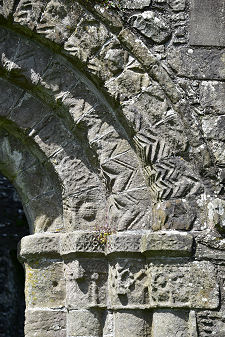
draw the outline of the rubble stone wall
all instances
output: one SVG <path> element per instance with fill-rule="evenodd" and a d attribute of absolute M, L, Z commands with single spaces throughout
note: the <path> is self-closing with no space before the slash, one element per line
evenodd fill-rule
<path fill-rule="evenodd" d="M 25 337 L 194 337 L 225 336 L 225 278 L 224 274 L 225 220 L 224 183 L 225 178 L 224 115 L 225 79 L 224 0 L 116 0 L 106 7 L 100 1 L 82 0 L 1 0 L 0 5 L 0 172 L 13 183 L 19 193 L 30 228 L 30 235 L 22 239 L 19 253 L 26 270 L 26 314 Z"/>

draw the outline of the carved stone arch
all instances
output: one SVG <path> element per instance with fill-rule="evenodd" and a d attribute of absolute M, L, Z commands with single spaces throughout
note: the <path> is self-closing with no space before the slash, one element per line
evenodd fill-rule
<path fill-rule="evenodd" d="M 57 172 L 62 185 L 62 203 L 66 230 L 79 229 L 93 229 L 95 224 L 109 223 L 118 230 L 141 228 L 150 228 L 151 200 L 141 171 L 141 167 L 132 145 L 127 124 L 123 123 L 107 102 L 84 76 L 61 57 L 25 38 L 4 28 L 2 31 L 6 41 L 10 41 L 19 46 L 16 51 L 5 43 L 3 55 L 2 70 L 2 76 L 18 87 L 21 96 L 13 104 L 19 106 L 8 111 L 7 118 L 17 123 L 42 150 Z"/>
<path fill-rule="evenodd" d="M 53 168 L 40 148 L 30 139 L 28 139 L 15 123 L 11 122 L 6 119 L 1 117 L 0 128 L 1 139 L 0 154 L 0 171 L 15 187 L 21 199 L 23 206 L 30 228 L 30 233 L 64 231 L 63 211 L 62 202 L 62 193 L 59 180 Z M 9 86 L 4 82 L 5 89 L 9 95 Z M 1 106 L 1 114 L 6 112 L 5 106 Z M 15 88 L 13 88 L 12 96 L 16 94 Z M 1 92 L 2 96 L 5 94 Z"/>
<path fill-rule="evenodd" d="M 203 221 L 207 224 L 207 203 L 213 198 L 214 188 L 211 179 L 203 174 L 206 168 L 211 168 L 214 164 L 212 155 L 198 125 L 195 112 L 184 89 L 185 85 L 180 85 L 175 75 L 165 64 L 154 57 L 149 49 L 137 36 L 124 26 L 119 17 L 97 6 L 83 5 L 83 1 L 52 0 L 48 1 L 23 0 L 19 1 L 3 0 L 1 8 L 1 62 L 0 71 L 5 92 L 6 80 L 21 90 L 21 95 L 1 119 L 4 129 L 16 131 L 13 123 L 18 124 L 20 138 L 28 138 L 46 159 L 41 164 L 50 163 L 60 187 L 65 233 L 57 233 L 57 228 L 53 228 L 52 233 L 40 233 L 24 238 L 21 243 L 20 256 L 26 265 L 27 279 L 26 291 L 27 303 L 26 336 L 31 337 L 35 334 L 55 336 L 106 336 L 127 337 L 131 331 L 134 337 L 161 336 L 175 330 L 184 331 L 184 336 L 197 336 L 195 309 L 216 310 L 219 306 L 219 290 L 213 264 L 207 261 L 193 262 L 193 234 L 174 231 L 154 233 L 150 230 L 170 229 L 191 230 L 194 225 L 199 229 Z M 104 225 L 109 223 L 111 229 L 115 224 L 117 233 L 104 242 L 105 229 L 100 228 L 100 237 L 93 231 L 94 225 Z M 165 332 L 158 328 L 166 317 Z M 210 208 L 220 207 L 220 201 L 216 201 Z M 37 114 L 28 114 L 33 104 L 39 107 L 31 109 Z M 145 172 L 145 181 L 141 169 Z"/>
<path fill-rule="evenodd" d="M 189 229 L 203 217 L 202 212 L 195 201 L 204 198 L 205 193 L 211 196 L 214 192 L 213 181 L 203 174 L 208 167 L 213 171 L 214 163 L 213 155 L 198 125 L 195 108 L 191 106 L 184 86 L 179 85 L 174 74 L 163 62 L 159 61 L 136 35 L 126 28 L 118 15 L 113 11 L 81 1 L 27 1 L 21 1 L 13 8 L 5 5 L 2 9 L 4 17 L 3 24 L 16 31 L 38 40 L 60 54 L 90 79 L 94 84 L 98 94 L 103 94 L 112 107 L 126 132 L 130 135 L 129 140 L 139 154 L 153 206 L 155 229 L 177 226 L 169 215 L 177 213 L 177 222 L 184 222 L 180 229 Z M 62 92 L 58 96 L 53 87 L 46 87 L 46 83 L 42 83 L 38 70 L 30 74 L 28 82 L 38 88 L 38 93 L 41 85 L 50 94 L 54 103 L 60 101 L 69 109 L 73 104 L 70 97 Z M 7 69 L 7 59 L 3 65 Z M 159 208 L 164 212 L 158 212 Z"/>
<path fill-rule="evenodd" d="M 58 52 L 70 63 L 91 79 L 95 86 L 95 91 L 98 95 L 102 93 L 113 108 L 113 112 L 129 136 L 129 141 L 139 154 L 155 210 L 154 220 L 157 229 L 166 226 L 165 220 L 172 209 L 177 209 L 177 214 L 181 211 L 186 214 L 184 219 L 185 225 L 179 229 L 190 229 L 195 221 L 200 215 L 192 212 L 193 206 L 197 209 L 195 200 L 200 198 L 206 191 L 211 193 L 212 185 L 209 179 L 200 177 L 200 173 L 208 165 L 213 165 L 207 144 L 201 135 L 197 126 L 189 130 L 190 118 L 195 118 L 190 106 L 184 90 L 176 82 L 163 64 L 158 61 L 144 44 L 130 31 L 124 28 L 122 22 L 118 16 L 105 10 L 101 11 L 98 6 L 85 8 L 83 3 L 59 1 L 40 2 L 25 1 L 20 1 L 13 12 L 13 25 L 9 20 L 4 23 L 12 29 L 39 40 L 51 48 L 57 48 Z M 56 86 L 45 83 L 41 76 L 44 64 L 48 61 L 40 56 L 43 65 L 29 73 L 23 74 L 23 68 L 31 57 L 28 52 L 22 61 L 22 67 L 12 70 L 27 78 L 27 84 L 41 97 L 49 95 L 53 105 L 60 103 L 72 112 L 74 104 L 73 98 L 65 90 L 57 90 Z M 61 115 L 67 118 L 68 125 L 73 125 L 73 116 L 64 111 Z M 2 61 L 3 68 L 7 71 L 13 68 L 13 63 L 9 68 L 7 58 Z M 162 214 L 158 214 L 159 207 L 166 210 Z M 168 227 L 173 227 L 173 220 L 169 219 Z M 199 151 L 204 154 L 204 160 L 198 155 Z M 57 72 L 57 65 L 52 64 L 53 68 Z M 50 79 L 52 75 L 50 70 Z"/>

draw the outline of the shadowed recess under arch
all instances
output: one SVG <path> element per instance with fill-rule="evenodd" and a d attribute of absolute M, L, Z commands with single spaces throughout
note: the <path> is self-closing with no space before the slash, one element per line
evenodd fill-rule
<path fill-rule="evenodd" d="M 40 157 L 44 158 L 44 157 L 40 150 L 33 144 L 24 140 L 24 135 L 16 129 L 12 122 L 6 124 L 1 124 L 0 131 L 0 170 L 12 183 L 16 188 L 23 204 L 24 209 L 30 228 L 30 232 L 54 231 L 63 229 L 63 218 L 61 202 L 61 192 L 59 183 L 55 173 L 49 164 L 40 161 Z"/>
<path fill-rule="evenodd" d="M 0 337 L 24 337 L 24 312 L 25 308 L 24 289 L 24 271 L 22 266 L 17 259 L 17 246 L 22 237 L 29 235 L 29 226 L 26 219 L 21 202 L 15 189 L 5 177 L 0 174 L 0 301 L 1 305 L 0 320 Z"/>

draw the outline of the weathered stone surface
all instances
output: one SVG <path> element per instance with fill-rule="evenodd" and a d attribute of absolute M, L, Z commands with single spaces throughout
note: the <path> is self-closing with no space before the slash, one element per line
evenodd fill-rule
<path fill-rule="evenodd" d="M 149 308 L 160 307 L 189 308 L 217 308 L 219 304 L 219 298 L 218 285 L 215 276 L 215 271 L 212 264 L 205 262 L 196 262 L 176 265 L 172 264 L 156 264 L 151 262 L 146 266 L 143 260 L 135 259 L 117 259 L 110 267 L 109 277 L 110 293 L 110 305 L 114 308 Z"/>
<path fill-rule="evenodd" d="M 1 117 L 7 116 L 10 112 L 12 108 L 16 105 L 23 94 L 23 90 L 15 86 L 13 86 L 6 81 L 2 79 L 0 79 L 0 86 L 1 96 L 0 100 L 1 105 L 1 109 L 0 113 Z"/>
<path fill-rule="evenodd" d="M 61 198 L 60 194 L 54 192 L 50 192 L 39 196 L 34 199 L 29 201 L 28 203 L 24 205 L 24 209 L 29 222 L 31 224 L 31 228 L 32 232 L 43 232 L 47 231 L 52 232 L 59 232 L 64 230 L 63 217 L 62 215 L 63 211 L 59 201 Z"/>
<path fill-rule="evenodd" d="M 60 235 L 58 234 L 37 234 L 33 235 L 26 236 L 21 240 L 20 247 L 18 253 L 21 259 L 27 260 L 30 259 L 35 256 L 35 257 L 43 255 L 46 256 L 59 256 L 60 252 Z"/>
<path fill-rule="evenodd" d="M 218 116 L 207 116 L 202 118 L 202 127 L 204 134 L 205 138 L 207 139 L 224 140 L 225 134 L 225 115 L 222 115 Z"/>
<path fill-rule="evenodd" d="M 208 262 L 194 262 L 186 265 L 181 265 L 178 267 L 174 265 L 155 265 L 150 263 L 149 268 L 151 283 L 151 295 L 150 300 L 151 306 L 156 307 L 163 306 L 167 307 L 174 306 L 172 307 L 207 308 L 217 308 L 219 304 L 219 299 L 218 286 L 215 275 L 215 270 L 212 264 Z"/>
<path fill-rule="evenodd" d="M 26 309 L 35 308 L 63 308 L 65 304 L 65 299 L 66 287 L 63 270 L 63 263 L 56 261 L 47 261 L 44 259 L 42 260 L 33 260 L 30 264 L 26 264 L 26 283 L 25 287 L 26 305 Z"/>
<path fill-rule="evenodd" d="M 61 237 L 61 255 L 65 255 L 77 253 L 103 253 L 104 251 L 104 247 L 100 242 L 98 238 L 98 232 L 94 232 L 90 233 L 80 231 L 76 231 L 76 232 L 66 234 L 62 236 Z"/>
<path fill-rule="evenodd" d="M 153 233 L 146 235 L 142 236 L 142 243 L 141 250 L 146 254 L 150 255 L 154 255 L 161 256 L 159 255 L 168 256 L 182 256 L 191 255 L 193 243 L 193 239 L 192 235 L 186 233 L 182 233 L 176 232 L 165 232 Z"/>
<path fill-rule="evenodd" d="M 0 4 L 0 14 L 4 16 L 6 18 L 12 13 L 14 4 L 14 0 L 2 0 Z"/>
<path fill-rule="evenodd" d="M 101 323 L 101 313 L 96 310 L 92 309 L 90 310 L 74 310 L 69 312 L 68 315 L 67 322 L 68 320 L 68 335 L 72 337 L 91 336 L 96 337 L 100 336 L 102 332 Z"/>
<path fill-rule="evenodd" d="M 205 138 L 209 141 L 209 145 L 215 158 L 215 162 L 219 165 L 223 165 L 225 157 L 225 150 L 224 143 L 225 131 L 224 133 L 225 125 L 225 115 L 221 115 L 217 116 L 213 115 L 208 115 L 202 118 L 202 128 Z"/>
<path fill-rule="evenodd" d="M 172 50 L 168 51 L 168 61 L 171 67 L 177 72 L 178 76 L 184 76 L 192 79 L 224 80 L 225 76 L 224 64 L 225 54 L 223 50 L 220 50 L 211 48 L 210 50 L 206 49 L 196 48 L 189 48 L 183 47 L 175 51 L 176 50 Z"/>
<path fill-rule="evenodd" d="M 200 86 L 200 103 L 206 114 L 224 114 L 225 89 L 225 86 L 223 82 L 211 81 L 201 81 Z"/>
<path fill-rule="evenodd" d="M 25 335 L 28 337 L 40 336 L 47 337 L 66 337 L 66 313 L 62 311 L 39 310 L 35 310 L 27 309 L 26 312 L 26 316 Z"/>
<path fill-rule="evenodd" d="M 117 311 L 115 315 L 115 335 L 119 337 L 124 337 L 128 336 L 133 337 L 149 337 L 151 336 L 150 331 L 151 321 L 152 317 L 151 312 L 146 312 L 145 315 L 141 311 L 135 310 L 128 310 L 124 311 Z"/>
<path fill-rule="evenodd" d="M 130 19 L 134 19 L 133 23 L 133 27 L 134 27 L 140 31 L 144 36 L 151 38 L 154 42 L 161 43 L 165 42 L 165 40 L 167 40 L 170 35 L 170 30 L 169 26 L 166 21 L 162 17 L 158 17 L 151 11 L 147 11 L 140 14 L 135 15 Z"/>
<path fill-rule="evenodd" d="M 141 235 L 135 233 L 130 235 L 125 232 L 118 235 L 113 234 L 109 236 L 109 237 L 107 241 L 107 253 L 124 253 L 122 252 L 128 253 L 132 253 L 137 252 L 135 253 L 141 252 Z"/>
<path fill-rule="evenodd" d="M 190 230 L 194 222 L 195 216 L 196 216 L 191 204 L 187 200 L 183 199 L 179 199 L 175 200 L 167 201 L 156 204 L 154 208 L 154 222 L 153 229 L 156 230 L 164 229 L 185 230 Z M 191 185 L 187 183 L 187 185 Z M 175 186 L 171 187 L 174 188 Z"/>
<path fill-rule="evenodd" d="M 85 62 L 98 51 L 103 44 L 111 37 L 108 31 L 105 26 L 94 19 L 94 17 L 90 15 L 85 15 L 85 19 L 82 19 L 79 23 L 75 31 L 69 38 L 65 43 L 64 49 L 71 55 L 78 57 L 81 61 Z"/>
<path fill-rule="evenodd" d="M 113 337 L 114 333 L 114 313 L 112 311 L 108 310 L 109 311 L 105 311 L 104 316 L 103 314 L 104 319 L 103 336 L 109 337 Z"/>
<path fill-rule="evenodd" d="M 191 0 L 191 10 L 190 33 L 190 45 L 215 46 L 225 46 L 224 27 L 225 27 L 224 0 L 217 0 L 213 1 L 209 0 Z"/>
<path fill-rule="evenodd" d="M 120 6 L 123 8 L 132 9 L 140 9 L 150 5 L 152 0 L 121 0 L 120 2 Z"/>
<path fill-rule="evenodd" d="M 14 14 L 14 20 L 21 25 L 23 25 L 27 26 L 31 29 L 33 30 L 34 29 L 36 24 L 44 5 L 42 1 L 37 1 L 29 0 L 28 4 L 26 0 L 23 0 L 21 1 L 20 1 Z"/>
<path fill-rule="evenodd" d="M 209 144 L 212 150 L 217 165 L 223 166 L 223 164 L 225 160 L 225 151 L 224 142 L 213 140 L 214 141 L 209 141 Z"/>
<path fill-rule="evenodd" d="M 160 310 L 154 311 L 153 315 L 152 336 L 155 337 L 162 337 L 166 336 L 171 337 L 177 336 L 182 337 L 197 337 L 198 335 L 196 323 L 195 313 L 191 311 L 190 317 L 188 311 L 176 310 L 167 310 L 163 309 L 165 310 Z M 194 316 L 192 319 L 192 314 Z M 194 321 L 195 318 L 195 323 Z"/>
<path fill-rule="evenodd" d="M 217 198 L 215 198 L 209 202 L 207 206 L 208 210 L 208 217 L 209 225 L 211 228 L 216 227 L 221 233 L 225 233 L 225 201 L 221 199 Z"/>
<path fill-rule="evenodd" d="M 196 251 L 195 255 L 196 259 L 205 260 L 203 259 L 218 260 L 224 260 L 225 258 L 225 251 L 221 249 L 217 249 L 209 247 L 206 246 L 206 245 L 199 243 L 198 245 L 197 243 Z"/>
<path fill-rule="evenodd" d="M 186 0 L 170 0 L 168 1 L 170 6 L 175 12 L 179 11 L 183 11 L 185 8 L 186 4 Z"/>
<path fill-rule="evenodd" d="M 10 111 L 9 120 L 10 120 L 17 123 L 20 127 L 28 132 L 30 131 L 33 132 L 38 132 L 38 129 L 42 127 L 42 120 L 44 120 L 49 117 L 53 113 L 46 106 L 39 101 L 35 99 L 32 95 L 26 94 L 25 93 L 17 103 L 15 107 Z M 32 117 L 30 113 L 30 112 L 32 111 Z"/>
<path fill-rule="evenodd" d="M 45 230 L 50 227 L 54 230 L 58 227 L 62 228 L 63 221 L 62 218 L 62 207 L 60 204 L 60 189 L 55 174 L 50 174 L 48 168 L 40 163 L 37 158 L 33 153 L 39 154 L 37 150 L 34 147 L 32 152 L 29 147 L 11 134 L 13 130 L 10 129 L 9 132 L 3 129 L 1 133 L 0 162 L 1 170 L 9 179 L 14 180 L 14 183 L 23 202 L 25 212 L 32 232 Z M 13 135 L 17 134 L 14 130 Z M 44 192 L 51 192 L 49 193 L 43 193 Z"/>
<path fill-rule="evenodd" d="M 135 63 L 133 67 L 135 71 L 132 70 L 132 65 L 131 63 L 131 67 L 124 71 L 122 74 L 115 78 L 110 79 L 106 84 L 107 88 L 108 88 L 109 92 L 117 97 L 119 92 L 120 93 L 122 101 L 126 101 L 143 90 L 143 89 L 149 85 L 149 79 L 147 74 L 143 74 L 143 72 L 140 65 L 139 65 Z M 140 71 L 137 71 L 138 67 L 140 67 Z"/>
<path fill-rule="evenodd" d="M 66 278 L 66 285 L 67 293 L 66 304 L 68 309 L 75 309 L 97 307 L 105 307 L 107 299 L 106 295 L 108 272 L 108 265 L 106 259 L 92 259 L 92 260 L 81 258 L 72 262 L 68 262 L 65 268 Z"/>
<path fill-rule="evenodd" d="M 220 312 L 204 311 L 198 313 L 197 318 L 198 325 L 200 336 L 204 336 L 206 335 L 213 334 L 215 331 L 218 336 L 218 337 L 222 337 L 224 336 L 225 328 L 224 311 Z"/>
<path fill-rule="evenodd" d="M 67 39 L 71 32 L 71 30 L 74 25 L 76 21 L 74 22 L 73 8 L 71 8 L 70 3 L 65 1 L 52 0 L 52 1 L 45 3 L 43 8 L 38 19 L 36 28 L 38 33 L 44 35 L 45 37 L 58 43 L 63 43 Z"/>
<path fill-rule="evenodd" d="M 124 308 L 122 307 L 131 308 L 141 308 L 148 307 L 149 294 L 148 285 L 149 280 L 148 277 L 144 259 L 118 259 L 114 260 L 110 267 L 109 274 L 109 300 L 111 308 Z M 139 305 L 136 304 L 139 303 Z"/>

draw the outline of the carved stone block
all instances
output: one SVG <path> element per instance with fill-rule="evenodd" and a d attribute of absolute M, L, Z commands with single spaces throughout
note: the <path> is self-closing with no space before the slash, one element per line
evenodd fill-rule
<path fill-rule="evenodd" d="M 141 235 L 134 233 L 136 234 L 129 234 L 125 233 L 120 233 L 114 234 L 109 236 L 107 243 L 107 253 L 117 253 L 128 252 L 132 253 L 136 252 L 140 252 L 141 244 Z"/>
<path fill-rule="evenodd" d="M 200 337 L 204 337 L 216 335 L 214 336 L 219 337 L 224 337 L 225 333 L 225 319 L 224 310 L 219 310 L 221 311 L 200 311 L 197 315 L 197 319 L 199 334 Z"/>
<path fill-rule="evenodd" d="M 169 229 L 178 230 L 182 230 L 187 231 L 191 229 L 193 225 L 194 221 L 196 217 L 196 212 L 193 207 L 194 206 L 187 201 L 189 200 L 181 199 L 175 199 L 177 200 L 172 200 L 160 202 L 154 207 L 153 211 L 154 217 L 154 221 L 153 230 L 157 231 L 158 229 L 165 230 Z"/>
<path fill-rule="evenodd" d="M 171 259 L 170 263 L 155 263 L 151 261 L 147 264 L 141 259 L 133 259 L 118 259 L 112 262 L 110 266 L 109 277 L 109 303 L 112 308 L 153 308 L 157 307 L 190 308 L 217 308 L 219 304 L 219 291 L 214 268 L 212 264 L 208 262 L 178 263 L 174 263 Z"/>
<path fill-rule="evenodd" d="M 212 248 L 213 247 L 208 247 L 204 244 L 199 243 L 196 248 L 196 251 L 195 255 L 196 259 L 202 260 L 205 259 L 209 260 L 210 259 L 216 261 L 214 260 L 218 260 L 220 261 L 225 260 L 225 250 Z"/>
<path fill-rule="evenodd" d="M 217 308 L 219 304 L 219 291 L 216 277 L 216 273 L 213 266 L 210 262 L 192 262 L 194 263 L 180 264 L 159 264 L 149 263 L 149 281 L 150 305 L 151 307 L 198 308 Z"/>
<path fill-rule="evenodd" d="M 180 256 L 191 255 L 192 251 L 193 239 L 192 235 L 185 233 L 181 233 L 172 231 L 174 232 L 162 232 L 147 234 L 142 237 L 142 252 L 149 255 L 165 256 Z"/>
<path fill-rule="evenodd" d="M 107 262 L 103 259 L 88 259 L 83 258 L 70 262 L 68 262 L 65 268 L 66 276 L 66 284 L 67 294 L 66 303 L 68 308 L 73 309 L 96 307 L 106 307 L 106 293 L 108 273 L 108 266 Z"/>
<path fill-rule="evenodd" d="M 104 251 L 104 246 L 100 244 L 100 242 L 97 237 L 97 232 L 88 233 L 88 232 L 77 231 L 75 232 L 66 234 L 61 237 L 61 254 L 62 256 L 76 253 L 103 253 Z"/>
<path fill-rule="evenodd" d="M 48 256 L 59 256 L 60 252 L 60 235 L 58 234 L 36 234 L 34 235 L 30 235 L 22 238 L 19 249 L 20 247 L 19 254 L 21 259 L 27 259 L 43 255 Z"/>
<path fill-rule="evenodd" d="M 149 281 L 146 267 L 144 259 L 117 259 L 111 263 L 109 273 L 109 299 L 110 305 L 114 308 L 132 307 L 133 308 L 138 307 L 142 307 L 148 305 L 149 301 L 149 292 L 148 283 Z"/>
<path fill-rule="evenodd" d="M 138 30 L 145 36 L 158 43 L 162 43 L 166 41 L 169 37 L 171 32 L 169 26 L 165 20 L 161 17 L 155 15 L 153 11 L 145 11 L 144 13 L 135 15 L 131 18 L 135 18 L 134 23 L 133 21 L 133 26 Z"/>
<path fill-rule="evenodd" d="M 200 102 L 201 106 L 207 114 L 211 114 L 222 115 L 224 114 L 225 89 L 224 83 L 223 82 L 213 81 L 201 81 L 200 88 L 199 86 L 200 92 Z"/>
<path fill-rule="evenodd" d="M 39 1 L 29 0 L 21 0 L 18 5 L 14 14 L 14 20 L 21 25 L 23 25 L 27 26 L 31 29 L 33 30 L 35 26 L 40 15 L 41 11 L 43 8 L 43 2 L 38 0 Z"/>
<path fill-rule="evenodd" d="M 0 3 L 0 15 L 3 15 L 6 19 L 12 11 L 13 10 L 14 2 L 16 1 L 12 0 L 2 0 Z"/>

